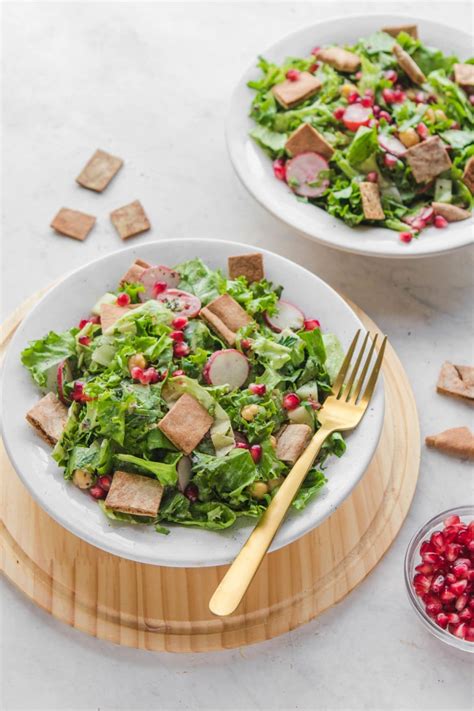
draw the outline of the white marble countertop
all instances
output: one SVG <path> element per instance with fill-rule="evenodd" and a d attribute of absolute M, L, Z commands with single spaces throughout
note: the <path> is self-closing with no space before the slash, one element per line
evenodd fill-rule
<path fill-rule="evenodd" d="M 3 99 L 4 116 L 2 313 L 6 315 L 28 295 L 74 267 L 123 246 L 108 220 L 108 211 L 139 197 L 154 226 L 140 241 L 183 236 L 236 239 L 271 249 L 307 266 L 359 304 L 388 333 L 410 376 L 419 408 L 422 435 L 469 422 L 470 413 L 465 405 L 436 395 L 434 384 L 444 358 L 472 364 L 472 252 L 464 250 L 439 258 L 415 261 L 385 261 L 337 253 L 294 234 L 259 207 L 240 185 L 231 168 L 224 143 L 223 125 L 232 85 L 256 54 L 283 34 L 319 18 L 366 11 L 411 13 L 412 2 L 304 3 L 12 3 L 3 5 L 4 56 Z M 375 571 L 344 601 L 303 628 L 267 643 L 218 654 L 179 656 L 141 652 L 104 643 L 62 625 L 32 605 L 5 580 L 1 580 L 0 706 L 5 709 L 299 709 L 468 709 L 472 700 L 470 659 L 432 638 L 416 621 L 405 595 L 401 564 L 409 537 L 422 522 L 444 508 L 472 500 L 472 468 L 423 447 L 421 471 L 414 503 L 399 537 Z M 123 157 L 127 165 L 102 196 L 79 188 L 73 180 L 96 146 Z M 99 215 L 96 227 L 84 244 L 55 236 L 47 226 L 61 205 Z M 415 13 L 461 28 L 472 26 L 472 5 L 467 2 L 418 2 Z"/>

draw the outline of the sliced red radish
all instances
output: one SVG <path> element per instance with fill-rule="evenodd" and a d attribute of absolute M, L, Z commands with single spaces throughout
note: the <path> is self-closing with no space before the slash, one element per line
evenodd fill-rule
<path fill-rule="evenodd" d="M 209 384 L 218 386 L 228 384 L 232 390 L 239 388 L 245 383 L 249 375 L 250 370 L 247 358 L 239 351 L 235 349 L 226 349 L 216 352 L 211 355 L 204 369 L 203 374 L 204 378 Z"/>
<path fill-rule="evenodd" d="M 189 482 L 191 477 L 191 470 L 192 466 L 190 457 L 184 456 L 180 460 L 177 465 L 178 479 L 178 488 L 183 494 Z"/>
<path fill-rule="evenodd" d="M 140 293 L 139 297 L 141 301 L 145 301 L 156 298 L 156 290 L 154 290 L 155 284 L 162 282 L 169 288 L 175 288 L 179 284 L 180 278 L 179 273 L 162 264 L 145 269 L 140 278 L 140 282 L 145 286 L 145 291 Z"/>
<path fill-rule="evenodd" d="M 306 152 L 298 155 L 290 160 L 286 164 L 286 179 L 288 184 L 296 194 L 307 197 L 318 197 L 324 192 L 329 184 L 328 178 L 318 178 L 320 172 L 328 169 L 328 163 L 320 154 L 312 152 Z"/>
<path fill-rule="evenodd" d="M 155 296 L 156 300 L 163 303 L 173 312 L 175 316 L 184 316 L 188 318 L 193 318 L 198 314 L 201 308 L 201 303 L 199 298 L 193 294 L 174 288 L 171 288 Z"/>
<path fill-rule="evenodd" d="M 304 326 L 304 314 L 297 307 L 290 303 L 282 300 L 279 300 L 277 304 L 277 312 L 271 316 L 265 313 L 264 317 L 267 323 L 272 330 L 278 333 L 288 328 L 294 331 L 301 330 Z"/>
<path fill-rule="evenodd" d="M 65 395 L 64 387 L 65 383 L 73 381 L 73 377 L 71 368 L 67 360 L 63 360 L 57 367 L 57 390 L 59 399 L 65 404 L 67 405 L 71 402 Z"/>
<path fill-rule="evenodd" d="M 342 120 L 347 129 L 355 133 L 360 126 L 367 126 L 373 114 L 371 107 L 365 107 L 360 103 L 349 104 L 345 111 Z"/>
<path fill-rule="evenodd" d="M 382 134 L 378 136 L 378 142 L 381 148 L 389 153 L 398 157 L 403 156 L 406 152 L 407 148 L 403 144 L 401 141 L 394 136 Z"/>

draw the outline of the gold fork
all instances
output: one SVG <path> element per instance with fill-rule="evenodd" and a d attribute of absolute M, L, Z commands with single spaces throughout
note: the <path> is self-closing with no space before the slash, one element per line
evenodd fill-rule
<path fill-rule="evenodd" d="M 371 335 L 367 332 L 354 365 L 349 376 L 349 371 L 360 333 L 360 329 L 355 335 L 332 387 L 332 394 L 326 400 L 323 407 L 318 413 L 318 419 L 321 425 L 308 446 L 292 468 L 240 552 L 232 564 L 214 593 L 209 604 L 210 611 L 215 615 L 224 616 L 231 614 L 240 604 L 291 504 L 326 439 L 334 432 L 352 430 L 359 424 L 372 397 L 382 362 L 387 338 L 383 338 L 376 360 L 368 377 L 364 391 L 362 391 L 376 345 L 377 335 L 373 338 L 360 375 L 356 380 Z"/>

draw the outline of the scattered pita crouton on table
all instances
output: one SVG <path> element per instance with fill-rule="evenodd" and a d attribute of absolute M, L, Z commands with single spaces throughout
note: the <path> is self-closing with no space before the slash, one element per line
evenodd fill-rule
<path fill-rule="evenodd" d="M 376 183 L 368 182 L 361 182 L 359 185 L 362 201 L 364 215 L 366 219 L 375 220 L 384 220 L 385 217 L 380 198 L 380 193 L 378 185 Z"/>
<path fill-rule="evenodd" d="M 286 109 L 291 108 L 303 101 L 313 96 L 320 89 L 322 85 L 321 81 L 309 72 L 304 71 L 299 74 L 298 78 L 294 81 L 287 79 L 273 87 L 272 91 L 277 101 Z"/>
<path fill-rule="evenodd" d="M 334 152 L 333 148 L 319 132 L 307 123 L 303 123 L 290 136 L 285 145 L 285 149 L 292 157 L 307 152 L 315 152 L 321 155 L 325 158 L 330 159 Z"/>
<path fill-rule="evenodd" d="M 115 210 L 110 214 L 110 218 L 120 237 L 124 240 L 149 230 L 151 226 L 146 214 L 140 202 L 138 200 Z"/>
<path fill-rule="evenodd" d="M 309 444 L 311 438 L 312 432 L 311 428 L 305 424 L 289 424 L 283 430 L 277 439 L 276 456 L 283 461 L 294 464 Z"/>
<path fill-rule="evenodd" d="M 468 427 L 458 427 L 446 430 L 436 435 L 428 436 L 425 439 L 426 445 L 430 447 L 435 448 L 450 455 L 463 459 L 474 460 L 474 436 Z"/>
<path fill-rule="evenodd" d="M 252 322 L 252 318 L 247 313 L 229 294 L 223 294 L 212 301 L 205 307 L 201 309 L 200 314 L 228 345 L 235 345 L 236 335 L 238 330 Z"/>
<path fill-rule="evenodd" d="M 76 179 L 77 183 L 86 188 L 98 192 L 102 192 L 107 186 L 123 165 L 123 160 L 99 149 L 98 149 L 90 159 Z"/>
<path fill-rule="evenodd" d="M 437 392 L 450 396 L 474 401 L 474 367 L 470 366 L 465 366 L 455 365 L 449 362 L 445 362 L 442 366 L 437 383 Z"/>
<path fill-rule="evenodd" d="M 432 202 L 432 206 L 436 214 L 440 215 L 445 218 L 449 222 L 454 222 L 461 221 L 467 219 L 471 217 L 471 212 L 460 207 L 449 203 Z"/>
<path fill-rule="evenodd" d="M 463 88 L 467 90 L 474 89 L 474 65 L 470 64 L 466 64 L 456 63 L 453 68 L 454 70 L 454 79 L 457 84 Z"/>
<path fill-rule="evenodd" d="M 358 55 L 354 53 L 339 47 L 321 48 L 315 54 L 316 58 L 323 62 L 328 64 L 337 70 L 343 72 L 352 73 L 356 71 L 360 64 L 360 59 Z"/>
<path fill-rule="evenodd" d="M 382 31 L 396 38 L 400 32 L 404 32 L 409 35 L 415 39 L 418 39 L 418 30 L 417 25 L 409 24 L 404 25 L 385 27 L 381 28 Z"/>
<path fill-rule="evenodd" d="M 60 438 L 65 426 L 68 415 L 67 407 L 61 402 L 55 394 L 50 392 L 45 396 L 30 409 L 26 415 L 27 421 L 48 444 L 54 446 Z"/>
<path fill-rule="evenodd" d="M 426 77 L 418 65 L 406 51 L 396 42 L 392 50 L 396 58 L 399 65 L 413 82 L 420 85 L 426 81 Z"/>
<path fill-rule="evenodd" d="M 443 172 L 451 167 L 451 161 L 444 144 L 438 136 L 434 136 L 408 149 L 405 154 L 407 162 L 411 168 L 415 181 L 419 183 L 428 182 Z"/>
<path fill-rule="evenodd" d="M 188 455 L 192 452 L 203 438 L 210 428 L 213 422 L 213 418 L 207 411 L 195 398 L 185 392 L 176 402 L 158 424 L 159 428 L 176 447 Z"/>
<path fill-rule="evenodd" d="M 163 492 L 163 487 L 156 479 L 141 475 L 120 471 L 115 471 L 109 491 L 105 500 L 105 506 L 113 510 L 134 515 L 154 517 L 158 512 Z"/>
<path fill-rule="evenodd" d="M 228 270 L 230 279 L 235 279 L 240 276 L 244 276 L 249 283 L 262 280 L 264 278 L 263 255 L 260 253 L 251 253 L 240 255 L 228 257 Z"/>
<path fill-rule="evenodd" d="M 51 223 L 51 227 L 60 234 L 66 236 L 82 241 L 85 239 L 93 227 L 96 221 L 95 217 L 82 212 L 66 208 L 61 208 Z"/>

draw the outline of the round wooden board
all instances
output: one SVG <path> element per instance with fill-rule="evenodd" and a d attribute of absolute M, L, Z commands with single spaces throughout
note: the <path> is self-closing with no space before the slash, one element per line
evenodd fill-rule
<path fill-rule="evenodd" d="M 384 367 L 386 406 L 384 428 L 376 454 L 363 478 L 343 505 L 319 527 L 292 544 L 266 557 L 243 603 L 231 618 L 216 618 L 208 611 L 208 601 L 226 570 L 225 566 L 209 568 L 167 568 L 136 563 L 110 555 L 80 540 L 53 521 L 32 499 L 18 478 L 1 443 L 0 456 L 1 568 L 7 577 L 34 602 L 60 620 L 93 636 L 127 646 L 156 651 L 201 652 L 232 648 L 267 640 L 304 624 L 346 596 L 376 565 L 395 538 L 408 511 L 415 489 L 419 470 L 420 442 L 416 405 L 407 377 L 394 350 L 388 346 Z M 0 345 L 3 351 L 19 322 L 42 294 L 37 294 L 22 305 L 2 327 Z M 375 325 L 359 308 L 350 303 L 367 328 L 378 330 Z"/>

